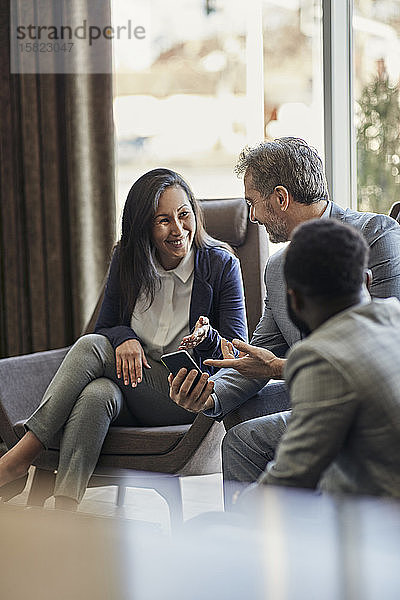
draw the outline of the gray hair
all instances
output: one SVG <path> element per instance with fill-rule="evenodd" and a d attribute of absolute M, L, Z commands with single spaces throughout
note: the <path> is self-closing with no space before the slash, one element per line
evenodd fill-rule
<path fill-rule="evenodd" d="M 253 186 L 263 197 L 268 198 L 278 184 L 284 186 L 296 201 L 303 204 L 311 204 L 323 200 L 328 200 L 329 195 L 322 162 L 316 150 L 308 145 L 304 140 L 292 137 L 282 137 L 270 142 L 263 142 L 256 146 L 243 148 L 234 171 L 238 176 L 244 174 L 247 170 L 251 174 Z"/>

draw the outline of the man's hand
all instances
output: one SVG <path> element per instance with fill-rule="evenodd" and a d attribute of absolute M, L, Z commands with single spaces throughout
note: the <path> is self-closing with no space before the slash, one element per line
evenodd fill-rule
<path fill-rule="evenodd" d="M 189 392 L 198 372 L 193 369 L 187 375 L 187 369 L 181 368 L 175 377 L 170 373 L 168 379 L 170 386 L 170 397 L 175 403 L 189 411 L 197 413 L 214 407 L 214 402 L 210 395 L 213 392 L 214 382 L 208 380 L 209 376 L 207 373 L 202 373 L 199 381 L 193 390 Z"/>
<path fill-rule="evenodd" d="M 275 356 L 271 351 L 245 343 L 239 340 L 233 340 L 232 344 L 224 339 L 221 344 L 222 351 L 224 358 L 223 360 L 216 360 L 208 359 L 203 362 L 205 364 L 219 368 L 232 368 L 236 370 L 245 377 L 252 378 L 263 378 L 268 377 L 274 379 L 283 379 L 283 368 L 286 361 Z M 240 353 L 238 358 L 234 358 L 233 347 L 239 350 Z"/>
<path fill-rule="evenodd" d="M 185 336 L 182 340 L 178 350 L 191 349 L 193 348 L 203 341 L 207 336 L 210 328 L 209 321 L 208 317 L 204 316 L 200 316 L 194 327 L 193 333 L 188 336 Z"/>
<path fill-rule="evenodd" d="M 143 364 L 147 369 L 152 367 L 149 365 L 142 347 L 139 341 L 134 339 L 129 339 L 118 346 L 115 351 L 116 371 L 118 379 L 123 378 L 124 385 L 129 385 L 130 382 L 133 388 L 142 381 L 142 370 Z"/>

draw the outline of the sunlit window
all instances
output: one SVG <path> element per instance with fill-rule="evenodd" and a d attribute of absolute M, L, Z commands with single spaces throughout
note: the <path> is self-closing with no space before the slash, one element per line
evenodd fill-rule
<path fill-rule="evenodd" d="M 136 0 L 130 3 L 120 0 L 112 0 L 114 22 L 126 22 L 128 18 L 146 13 L 149 21 L 148 37 L 140 55 L 127 52 L 123 44 L 114 44 L 114 112 L 116 127 L 116 154 L 118 199 L 117 214 L 119 214 L 131 184 L 143 172 L 162 165 L 177 170 L 188 180 L 198 198 L 213 198 L 243 195 L 243 182 L 232 172 L 239 153 L 246 144 L 254 144 L 266 137 L 293 135 L 304 138 L 323 152 L 323 112 L 321 31 L 321 2 L 313 0 L 253 0 L 247 3 L 240 0 L 174 0 L 173 4 L 160 0 Z"/>
<path fill-rule="evenodd" d="M 357 143 L 357 172 L 358 206 L 360 210 L 387 213 L 392 203 L 400 199 L 400 107 L 399 98 L 400 56 L 400 0 L 354 0 L 354 73 L 355 120 Z"/>
<path fill-rule="evenodd" d="M 323 158 L 324 147 L 322 51 L 322 39 L 321 2 L 313 0 L 302 1 L 298 0 L 264 0 L 263 5 L 264 73 L 266 137 L 274 138 L 284 136 L 294 136 L 301 137 L 316 148 Z"/>

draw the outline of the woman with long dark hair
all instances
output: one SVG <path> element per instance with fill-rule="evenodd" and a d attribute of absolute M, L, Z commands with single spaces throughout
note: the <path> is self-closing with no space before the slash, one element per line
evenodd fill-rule
<path fill-rule="evenodd" d="M 160 361 L 160 355 L 182 348 L 193 349 L 193 355 L 202 370 L 212 373 L 202 362 L 207 358 L 221 358 L 220 335 L 229 340 L 236 338 L 246 340 L 247 333 L 242 283 L 239 264 L 227 245 L 208 236 L 204 229 L 200 209 L 187 183 L 176 173 L 168 169 L 155 169 L 145 174 L 136 181 L 128 194 L 123 213 L 121 238 L 114 251 L 103 301 L 94 334 L 81 337 L 69 351 L 45 393 L 42 403 L 26 423 L 26 434 L 0 461 L 0 495 L 22 486 L 29 467 L 40 452 L 51 445 L 55 435 L 61 431 L 60 454 L 55 486 L 56 507 L 75 509 L 80 501 L 97 462 L 105 436 L 111 423 L 129 426 L 159 426 L 191 423 L 196 415 L 176 405 L 169 397 L 168 372 Z"/>

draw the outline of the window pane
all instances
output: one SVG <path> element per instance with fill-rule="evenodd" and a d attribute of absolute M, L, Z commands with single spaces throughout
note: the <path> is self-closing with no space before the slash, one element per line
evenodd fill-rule
<path fill-rule="evenodd" d="M 354 69 L 355 121 L 357 140 L 357 174 L 358 206 L 360 210 L 387 213 L 393 202 L 400 199 L 400 114 L 399 93 L 400 59 L 400 0 L 354 0 Z"/>
<path fill-rule="evenodd" d="M 161 165 L 179 171 L 190 183 L 197 197 L 227 197 L 243 194 L 242 181 L 235 176 L 233 170 L 239 152 L 248 141 L 247 133 L 255 113 L 248 108 L 246 77 L 246 38 L 249 28 L 246 3 L 239 0 L 174 0 L 173 6 L 164 0 L 134 0 L 133 7 L 143 3 L 149 7 L 150 17 L 146 56 L 140 60 L 115 44 L 115 96 L 114 107 L 117 137 L 117 155 L 119 211 L 123 204 L 130 186 L 141 173 Z M 114 22 L 127 20 L 120 13 L 128 3 L 112 0 Z M 262 138 L 262 119 L 258 137 Z M 262 116 L 262 97 L 259 110 Z"/>
<path fill-rule="evenodd" d="M 294 136 L 302 138 L 317 149 L 323 158 L 324 142 L 323 115 L 322 38 L 322 9 L 320 0 L 263 0 L 264 71 L 265 109 L 266 136 L 272 138 L 284 136 Z"/>
<path fill-rule="evenodd" d="M 264 104 L 265 138 L 270 139 L 286 136 L 292 136 L 302 138 L 316 148 L 322 159 L 324 158 L 323 92 L 322 17 L 322 2 L 318 0 L 263 0 L 264 83 Z M 269 252 L 272 254 L 282 248 L 283 244 L 269 244 Z"/>
<path fill-rule="evenodd" d="M 292 135 L 304 138 L 323 152 L 323 115 L 321 25 L 321 0 L 253 0 L 249 3 L 238 0 L 174 0 L 174 9 L 164 0 L 134 0 L 132 6 L 150 13 L 150 25 L 144 51 L 138 56 L 121 43 L 114 43 L 115 98 L 114 105 L 117 139 L 118 214 L 134 179 L 145 171 L 158 166 L 166 166 L 176 170 L 188 179 L 198 197 L 223 197 L 243 194 L 243 183 L 232 172 L 240 150 L 248 143 L 252 144 L 266 137 Z M 132 4 L 123 0 L 112 0 L 114 24 L 125 23 L 136 12 L 126 8 Z"/>

